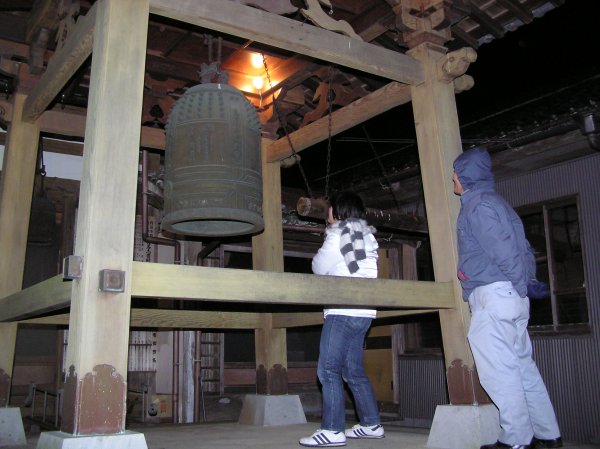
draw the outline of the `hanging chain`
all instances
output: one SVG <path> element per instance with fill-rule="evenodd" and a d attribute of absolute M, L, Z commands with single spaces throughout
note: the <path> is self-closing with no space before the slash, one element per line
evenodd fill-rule
<path fill-rule="evenodd" d="M 279 121 L 282 126 L 284 131 L 293 156 L 298 166 L 306 187 L 307 193 L 309 198 L 313 198 L 312 191 L 309 185 L 308 180 L 301 163 L 299 156 L 295 150 L 289 134 L 287 128 L 287 122 L 284 122 L 275 97 L 275 92 L 272 93 L 273 99 L 272 103 L 275 112 Z M 268 67 L 264 53 L 261 53 L 262 59 L 270 90 L 274 87 L 273 86 L 270 75 Z"/>
<path fill-rule="evenodd" d="M 325 198 L 329 198 L 330 165 L 331 163 L 332 141 L 332 117 L 333 97 L 332 84 L 333 72 L 333 68 L 330 64 L 329 68 L 328 91 L 327 90 L 328 113 L 328 133 L 327 156 L 326 166 L 325 185 Z"/>

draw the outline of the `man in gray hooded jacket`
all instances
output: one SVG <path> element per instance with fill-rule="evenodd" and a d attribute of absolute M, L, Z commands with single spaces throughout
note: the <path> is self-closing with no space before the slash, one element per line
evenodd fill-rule
<path fill-rule="evenodd" d="M 458 252 L 458 276 L 463 289 L 463 299 L 469 302 L 472 316 L 468 336 L 481 384 L 499 410 L 501 431 L 496 443 L 484 445 L 480 449 L 502 449 L 554 448 L 563 446 L 554 410 L 543 381 L 532 357 L 532 346 L 527 330 L 529 315 L 528 282 L 535 277 L 535 259 L 525 235 L 522 222 L 511 206 L 496 192 L 489 153 L 484 149 L 475 148 L 462 153 L 454 162 L 454 192 L 460 196 L 461 208 L 457 222 Z"/>

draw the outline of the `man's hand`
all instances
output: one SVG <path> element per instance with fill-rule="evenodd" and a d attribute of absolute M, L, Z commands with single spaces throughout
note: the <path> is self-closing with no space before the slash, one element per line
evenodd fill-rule
<path fill-rule="evenodd" d="M 550 292 L 548 284 L 547 284 L 536 279 L 529 280 L 527 287 L 527 297 L 534 299 L 541 299 L 546 298 L 550 296 Z"/>

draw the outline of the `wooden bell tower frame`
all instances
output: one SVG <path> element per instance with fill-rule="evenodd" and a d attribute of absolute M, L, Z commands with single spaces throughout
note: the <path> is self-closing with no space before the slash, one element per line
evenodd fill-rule
<path fill-rule="evenodd" d="M 319 318 L 310 314 L 254 314 L 247 318 L 231 312 L 194 312 L 193 320 L 174 311 L 131 310 L 131 298 L 170 298 L 176 300 L 326 305 L 330 301 L 378 307 L 388 316 L 411 314 L 425 309 L 439 310 L 451 403 L 471 405 L 486 398 L 480 392 L 466 338 L 469 316 L 456 279 L 456 245 L 454 225 L 459 205 L 450 183 L 452 160 L 462 152 L 454 94 L 470 80 L 462 76 L 475 56 L 472 50 L 446 54 L 443 19 L 449 20 L 452 2 L 418 1 L 436 6 L 430 16 L 415 18 L 398 9 L 397 14 L 411 34 L 411 51 L 406 55 L 233 2 L 218 0 L 98 0 L 52 58 L 42 78 L 28 94 L 18 92 L 10 102 L 2 101 L 5 121 L 10 122 L 0 196 L 0 341 L 0 406 L 7 402 L 18 321 L 70 306 L 70 314 L 33 320 L 42 323 L 69 323 L 68 375 L 65 389 L 62 431 L 75 435 L 114 434 L 124 431 L 128 340 L 130 324 L 152 327 L 183 327 L 218 319 L 224 327 L 236 328 L 241 320 L 255 331 L 258 392 L 273 395 L 287 393 L 286 328 Z M 275 141 L 262 140 L 265 231 L 252 239 L 254 271 L 132 262 L 139 147 L 164 148 L 164 135 L 155 129 L 140 127 L 148 18 L 149 12 L 306 55 L 390 79 L 390 84 L 332 113 L 331 133 L 337 134 L 397 106 L 412 101 L 414 112 L 436 282 L 341 279 L 283 272 L 280 163 L 292 154 L 286 138 Z M 21 291 L 28 220 L 39 132 L 84 136 L 83 167 L 75 252 L 82 262 L 81 276 L 69 283 L 58 276 Z M 91 53 L 92 61 L 90 96 L 86 117 L 45 109 Z M 289 135 L 297 152 L 328 138 L 329 118 L 324 117 Z M 104 270 L 123 275 L 118 291 L 100 291 L 98 274 Z M 334 290 L 335 297 L 322 294 Z"/>

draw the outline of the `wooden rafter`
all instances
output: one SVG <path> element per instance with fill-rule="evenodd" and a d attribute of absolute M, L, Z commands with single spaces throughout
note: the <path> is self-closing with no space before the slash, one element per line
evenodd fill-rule
<path fill-rule="evenodd" d="M 25 38 L 26 42 L 31 42 L 37 35 L 41 29 L 45 28 L 49 30 L 56 30 L 58 27 L 59 20 L 57 12 L 58 6 L 58 0 L 38 0 L 33 3 L 31 12 L 29 14 L 27 22 L 27 28 Z"/>
<path fill-rule="evenodd" d="M 85 134 L 86 116 L 81 114 L 66 111 L 54 110 L 44 111 L 40 118 L 40 131 L 46 133 L 54 134 L 64 136 L 83 138 Z M 164 150 L 165 146 L 165 135 L 163 130 L 143 125 L 141 133 L 141 140 L 140 145 L 143 147 Z M 13 120 L 12 115 L 12 105 L 8 100 L 0 99 L 0 121 L 4 121 L 9 123 Z"/>
<path fill-rule="evenodd" d="M 411 100 L 411 94 L 408 86 L 393 82 L 380 89 L 332 113 L 332 135 L 342 132 L 392 108 L 407 103 Z M 290 134 L 290 138 L 296 152 L 301 151 L 326 139 L 329 131 L 329 120 L 326 116 Z M 292 152 L 287 138 L 281 138 L 270 145 L 268 153 L 269 162 L 281 160 L 291 156 Z"/>
<path fill-rule="evenodd" d="M 328 31 L 290 19 L 233 2 L 224 2 L 220 0 L 202 0 L 197 2 L 165 0 L 151 0 L 151 13 L 163 16 L 252 40 L 362 71 L 407 84 L 420 84 L 423 80 L 421 65 L 409 56 Z"/>
<path fill-rule="evenodd" d="M 498 39 L 503 37 L 506 31 L 484 11 L 479 8 L 472 0 L 466 0 L 466 4 L 470 4 L 470 12 L 471 18 L 475 21 L 487 32 L 491 33 L 494 37 Z"/>
<path fill-rule="evenodd" d="M 92 51 L 95 20 L 96 4 L 87 12 L 87 14 L 79 19 L 72 36 L 68 38 L 63 48 L 56 52 L 50 60 L 47 69 L 26 100 L 23 113 L 23 120 L 27 122 L 34 122 L 46 109 L 65 85 L 90 55 Z"/>
<path fill-rule="evenodd" d="M 523 7 L 518 1 L 508 0 L 496 0 L 498 4 L 505 8 L 521 20 L 524 24 L 530 23 L 534 18 L 532 12 L 528 9 Z"/>

